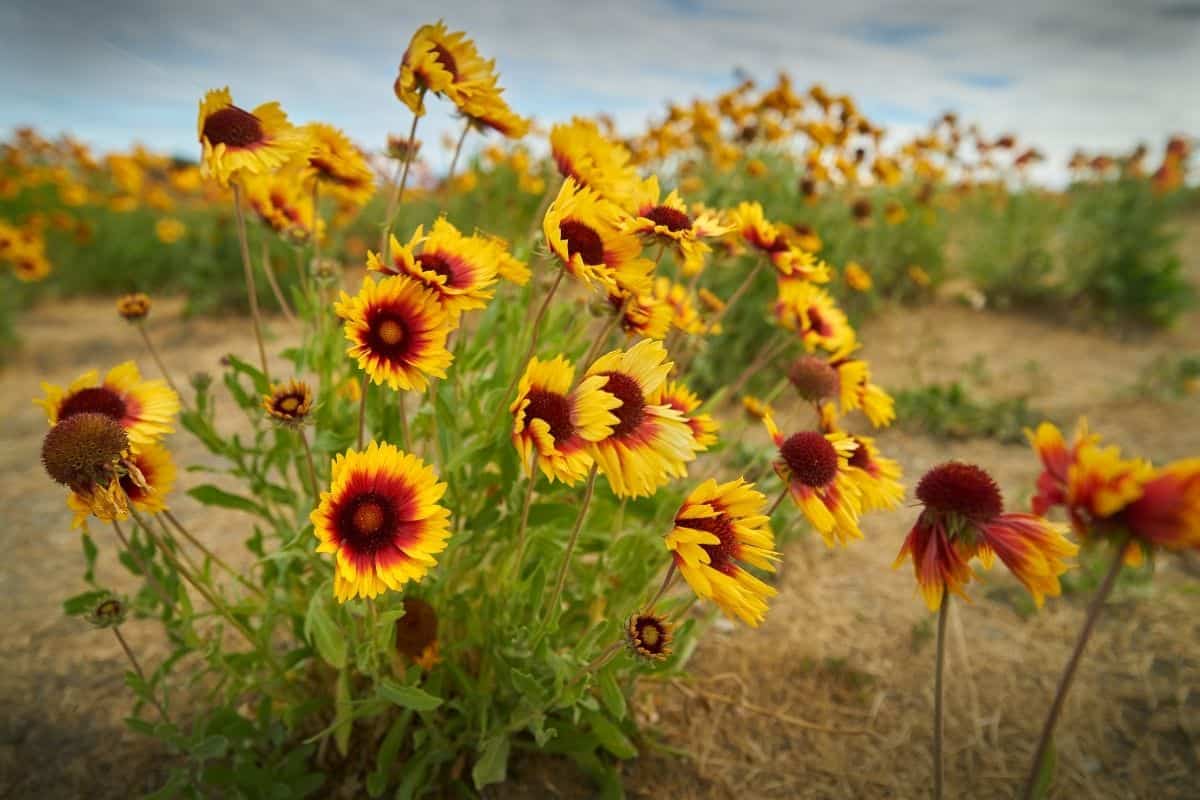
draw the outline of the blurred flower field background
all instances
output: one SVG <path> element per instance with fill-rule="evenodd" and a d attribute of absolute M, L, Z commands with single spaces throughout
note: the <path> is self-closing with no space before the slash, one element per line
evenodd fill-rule
<path fill-rule="evenodd" d="M 1200 525 L 1200 340 L 1196 307 L 1200 219 L 1193 139 L 1179 131 L 1117 153 L 1075 153 L 1064 187 L 1033 182 L 1038 145 L 945 112 L 910 140 L 891 136 L 846 94 L 784 74 L 667 106 L 643 130 L 619 130 L 606 115 L 545 124 L 507 106 L 493 63 L 440 24 L 418 29 L 393 78 L 398 131 L 385 142 L 353 142 L 331 121 L 289 120 L 280 107 L 215 89 L 200 100 L 195 160 L 133 148 L 104 154 L 69 136 L 21 127 L 0 144 L 0 342 L 3 361 L 6 581 L 16 604 L 0 640 L 15 656 L 0 672 L 11 721 L 0 747 L 0 784 L 49 796 L 394 797 L 441 796 L 942 797 L 1188 796 L 1200 778 L 1200 629 L 1195 621 Z M 1042 723 L 1081 626 L 1091 638 L 1056 730 Z M 423 142 L 419 125 L 428 103 L 454 106 L 462 138 Z"/>

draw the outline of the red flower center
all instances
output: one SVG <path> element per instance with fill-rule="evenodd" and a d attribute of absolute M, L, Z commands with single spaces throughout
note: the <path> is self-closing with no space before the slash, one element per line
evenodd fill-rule
<path fill-rule="evenodd" d="M 433 44 L 432 49 L 435 55 L 437 61 L 442 68 L 449 72 L 453 80 L 458 80 L 457 64 L 455 59 L 451 53 L 444 47 L 440 44 Z"/>
<path fill-rule="evenodd" d="M 871 459 L 865 443 L 856 437 L 854 440 L 857 447 L 853 454 L 848 461 L 850 466 L 859 468 L 865 470 L 871 465 Z"/>
<path fill-rule="evenodd" d="M 569 401 L 563 394 L 535 389 L 528 393 L 528 404 L 525 410 L 525 416 L 527 423 L 533 419 L 541 419 L 549 425 L 550 434 L 556 443 L 564 442 L 574 434 L 575 427 L 571 419 L 571 411 Z"/>
<path fill-rule="evenodd" d="M 416 257 L 423 269 L 435 272 L 446 279 L 445 287 L 453 287 L 457 286 L 458 271 L 455 262 L 450 258 L 443 254 L 435 252 L 423 252 Z"/>
<path fill-rule="evenodd" d="M 1003 501 L 999 488 L 993 478 L 985 471 L 977 466 L 960 462 L 947 462 L 928 471 L 917 484 L 916 495 L 927 508 L 946 513 L 956 513 L 980 522 L 991 520 L 1003 512 Z"/>
<path fill-rule="evenodd" d="M 586 224 L 574 219 L 565 219 L 559 224 L 560 234 L 566 243 L 569 258 L 578 254 L 584 264 L 593 266 L 604 264 L 604 251 L 603 240 L 595 230 Z"/>
<path fill-rule="evenodd" d="M 811 487 L 820 487 L 828 485 L 836 476 L 838 467 L 838 455 L 836 450 L 824 435 L 816 431 L 807 431 L 794 434 L 781 445 L 780 454 L 793 476 L 802 483 Z"/>
<path fill-rule="evenodd" d="M 824 400 L 833 396 L 837 388 L 838 378 L 836 370 L 825 359 L 807 354 L 796 360 L 789 370 L 788 378 L 801 398 L 810 401 Z"/>
<path fill-rule="evenodd" d="M 123 419 L 127 409 L 125 401 L 116 393 L 110 389 L 102 386 L 82 389 L 68 396 L 61 404 L 58 417 L 60 422 L 80 413 L 100 413 L 119 421 Z"/>
<path fill-rule="evenodd" d="M 395 520 L 391 504 L 386 498 L 374 492 L 365 492 L 352 498 L 341 507 L 337 526 L 340 540 L 355 554 L 374 554 L 393 541 L 392 530 Z"/>
<path fill-rule="evenodd" d="M 620 420 L 611 432 L 614 437 L 623 436 L 637 429 L 645 417 L 645 397 L 638 383 L 630 376 L 617 372 L 607 372 L 608 380 L 603 389 L 611 394 L 621 402 L 621 406 L 611 411 Z"/>
<path fill-rule="evenodd" d="M 702 530 L 717 536 L 720 541 L 716 544 L 703 544 L 699 546 L 709 555 L 711 568 L 725 574 L 733 574 L 738 569 L 735 560 L 738 554 L 738 542 L 731 518 L 723 512 L 714 517 L 692 519 L 676 520 L 676 526 L 697 530 Z"/>
<path fill-rule="evenodd" d="M 811 330 L 822 337 L 827 338 L 833 336 L 833 328 L 829 321 L 827 321 L 819 308 L 815 306 L 811 306 L 806 311 Z"/>
<path fill-rule="evenodd" d="M 690 230 L 693 223 L 687 214 L 677 209 L 663 205 L 658 205 L 641 215 L 657 224 L 663 226 L 674 232 Z"/>
<path fill-rule="evenodd" d="M 229 105 L 211 114 L 206 118 L 201 135 L 214 146 L 221 144 L 236 148 L 244 148 L 263 141 L 264 132 L 260 120 L 253 114 L 237 106 Z"/>

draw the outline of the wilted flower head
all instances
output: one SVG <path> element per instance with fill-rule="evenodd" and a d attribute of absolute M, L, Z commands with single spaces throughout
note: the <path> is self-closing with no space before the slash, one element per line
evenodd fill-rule
<path fill-rule="evenodd" d="M 117 310 L 120 316 L 129 322 L 137 322 L 143 320 L 149 313 L 151 306 L 151 300 L 146 294 L 138 292 L 124 295 L 117 300 Z"/>
<path fill-rule="evenodd" d="M 672 653 L 671 646 L 673 636 L 673 624 L 663 616 L 650 611 L 646 611 L 632 615 L 627 622 L 625 631 L 627 644 L 636 656 L 652 661 L 663 661 Z"/>
<path fill-rule="evenodd" d="M 1066 539 L 1064 528 L 1033 514 L 1005 513 L 999 487 L 987 472 L 976 466 L 960 462 L 948 462 L 928 471 L 918 484 L 916 494 L 923 505 L 921 515 L 909 533 L 895 562 L 896 567 L 911 556 L 921 594 L 930 610 L 939 610 L 946 590 L 967 598 L 964 588 L 975 576 L 969 564 L 970 559 L 978 555 L 986 569 L 997 556 L 1030 592 L 1039 607 L 1046 595 L 1057 596 L 1061 593 L 1059 578 L 1070 566 L 1065 560 L 1077 553 L 1078 547 Z"/>
<path fill-rule="evenodd" d="M 125 621 L 128 611 L 128 606 L 122 598 L 110 593 L 106 593 L 102 596 L 97 598 L 92 607 L 85 616 L 88 622 L 98 628 L 117 627 Z"/>

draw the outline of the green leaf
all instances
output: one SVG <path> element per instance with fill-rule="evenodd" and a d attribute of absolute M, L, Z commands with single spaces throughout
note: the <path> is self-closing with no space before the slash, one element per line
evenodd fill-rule
<path fill-rule="evenodd" d="M 71 616 L 85 615 L 91 613 L 102 600 L 112 596 L 110 592 L 102 590 L 96 590 L 79 594 L 69 598 L 63 602 L 63 610 L 66 615 Z"/>
<path fill-rule="evenodd" d="M 627 712 L 626 699 L 617 682 L 615 677 L 611 671 L 606 671 L 600 675 L 598 681 L 601 692 L 601 698 L 605 706 L 617 721 L 623 719 Z"/>
<path fill-rule="evenodd" d="M 601 713 L 589 712 L 586 717 L 596 738 L 604 748 L 618 758 L 631 759 L 637 756 L 637 749 L 623 732 L 617 726 Z"/>
<path fill-rule="evenodd" d="M 346 665 L 347 647 L 344 635 L 327 610 L 326 592 L 318 591 L 313 594 L 305 620 L 305 634 L 325 661 L 338 670 L 344 669 Z"/>
<path fill-rule="evenodd" d="M 435 709 L 443 703 L 442 699 L 415 686 L 407 686 L 385 678 L 379 683 L 378 692 L 381 697 L 399 706 L 419 711 L 429 711 Z"/>
<path fill-rule="evenodd" d="M 188 490 L 188 494 L 203 504 L 208 505 L 241 510 L 256 514 L 265 518 L 269 518 L 266 512 L 260 505 L 249 499 L 226 491 L 210 484 L 204 484 Z"/>
<path fill-rule="evenodd" d="M 506 771 L 509 752 L 509 737 L 503 733 L 487 739 L 481 753 L 472 770 L 472 778 L 476 789 L 481 789 L 487 785 L 504 781 L 506 777 Z"/>

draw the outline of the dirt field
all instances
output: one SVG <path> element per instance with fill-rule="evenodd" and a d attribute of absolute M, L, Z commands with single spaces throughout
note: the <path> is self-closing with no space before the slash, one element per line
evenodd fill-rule
<path fill-rule="evenodd" d="M 869 516 L 864 541 L 834 552 L 806 538 L 787 549 L 779 594 L 760 630 L 719 626 L 694 656 L 694 680 L 677 686 L 645 682 L 638 711 L 659 733 L 660 743 L 687 756 L 647 755 L 627 767 L 626 788 L 632 796 L 745 798 L 840 797 L 903 798 L 927 796 L 933 661 L 932 619 L 916 594 L 911 570 L 889 568 L 916 510 Z M 21 325 L 26 351 L 0 374 L 0 544 L 5 560 L 0 579 L 8 610 L 0 618 L 0 796 L 125 798 L 158 785 L 163 755 L 121 725 L 131 706 L 121 680 L 126 664 L 112 635 L 61 616 L 60 601 L 80 588 L 81 554 L 59 489 L 46 478 L 37 459 L 45 417 L 31 402 L 41 379 L 64 384 L 85 369 L 135 356 L 151 370 L 135 331 L 117 320 L 108 301 L 73 301 L 37 309 Z M 1152 588 L 1121 588 L 1100 624 L 1060 726 L 1058 798 L 1200 797 L 1200 601 L 1195 562 L 1164 558 Z M 945 305 L 884 313 L 861 330 L 878 382 L 892 390 L 956 377 L 980 355 L 997 394 L 1023 389 L 1038 375 L 1034 407 L 1065 423 L 1082 413 L 1111 440 L 1162 461 L 1200 453 L 1200 403 L 1128 396 L 1141 369 L 1162 354 L 1200 350 L 1200 317 L 1193 315 L 1172 332 L 1129 341 L 1061 328 L 1052 322 Z M 949 797 L 1013 797 L 1082 615 L 1086 596 L 1050 600 L 1040 614 L 1023 619 L 1010 601 L 1016 583 L 996 570 L 970 606 L 954 607 L 948 649 L 947 789 Z M 1026 499 L 1038 466 L 1029 448 L 980 440 L 949 442 L 895 430 L 880 435 L 880 447 L 903 464 L 907 484 L 939 461 L 957 457 L 989 467 L 1014 505 Z M 226 351 L 252 352 L 248 327 L 237 321 L 178 321 L 169 304 L 159 304 L 151 329 L 172 362 L 214 371 Z M 505 797 L 591 796 L 592 790 L 569 765 L 544 758 L 515 762 Z M 154 623 L 130 622 L 126 633 L 150 661 L 163 647 Z M 184 521 L 198 519 L 202 509 L 181 492 L 194 477 L 183 472 L 173 506 Z M 99 572 L 104 582 L 129 585 L 108 547 Z M 178 433 L 171 444 L 183 464 L 201 458 L 199 446 Z M 240 550 L 240 532 L 215 546 L 228 554 Z M 1194 267 L 1200 243 L 1194 235 L 1187 247 Z M 224 529 L 204 511 L 208 531 Z"/>

